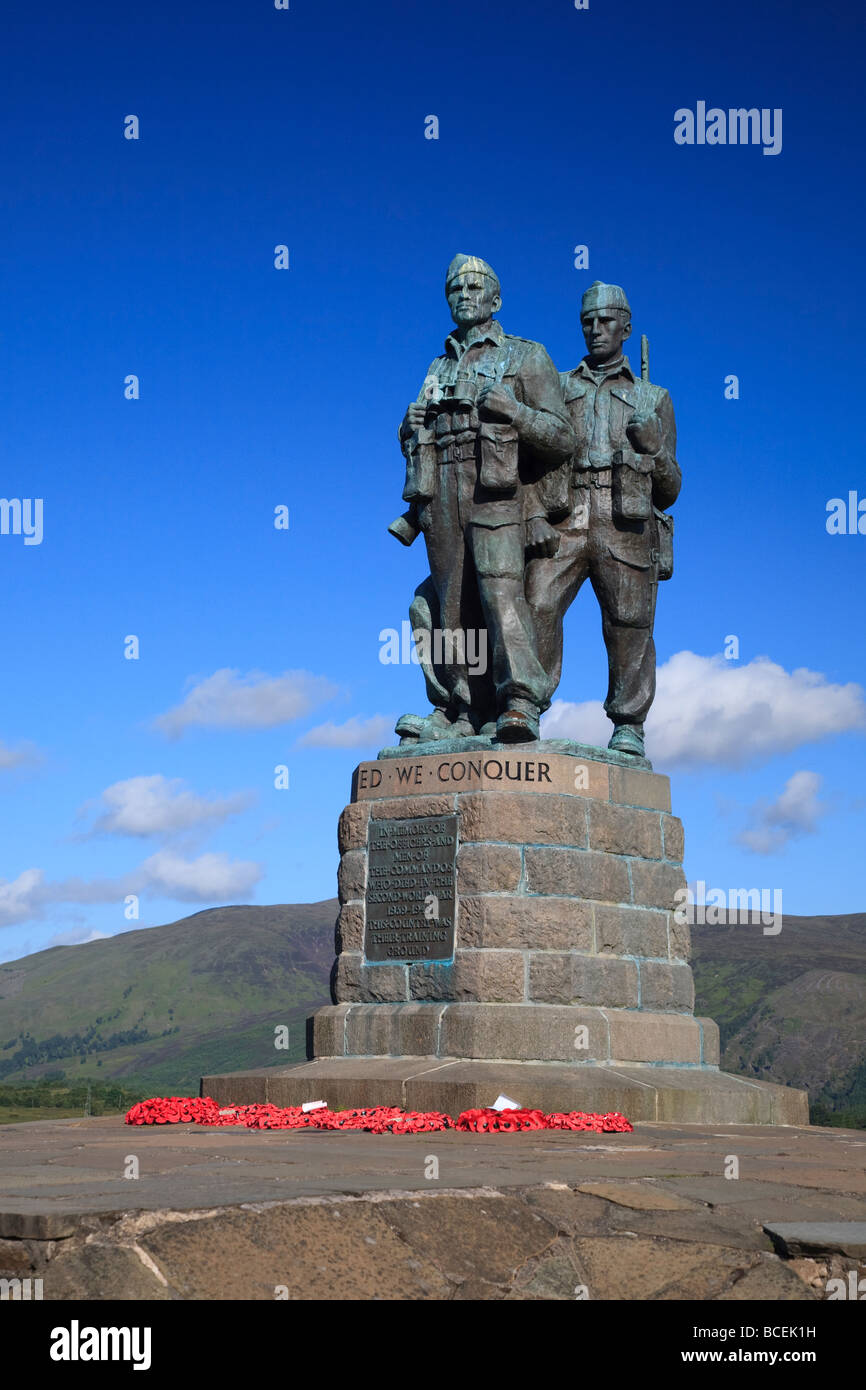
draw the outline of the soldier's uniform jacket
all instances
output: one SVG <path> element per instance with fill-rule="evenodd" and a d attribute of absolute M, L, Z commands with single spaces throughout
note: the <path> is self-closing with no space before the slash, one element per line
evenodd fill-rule
<path fill-rule="evenodd" d="M 619 450 L 633 467 L 645 459 L 644 471 L 652 473 L 653 504 L 662 509 L 672 506 L 680 490 L 681 474 L 676 458 L 676 430 L 672 403 L 667 390 L 635 377 L 626 356 L 611 370 L 596 373 L 584 358 L 575 370 L 560 375 L 564 399 L 575 431 L 577 445 L 574 457 L 574 473 L 583 474 L 587 469 L 602 470 L 611 468 L 614 454 Z M 642 416 L 655 414 L 660 428 L 660 449 L 655 455 L 635 455 L 626 434 L 626 427 L 634 415 Z"/>
<path fill-rule="evenodd" d="M 635 376 L 625 355 L 616 364 L 595 371 L 586 358 L 573 370 L 560 375 L 563 397 L 577 438 L 572 471 L 572 506 L 582 504 L 588 486 L 614 489 L 612 517 L 616 518 L 619 500 L 615 489 L 619 477 L 630 479 L 634 495 L 639 495 L 641 486 L 645 487 L 647 525 L 630 517 L 640 516 L 640 507 L 619 517 L 632 534 L 623 538 L 627 545 L 621 558 L 628 560 L 636 553 L 637 532 L 642 533 L 660 561 L 659 578 L 667 578 L 672 567 L 672 519 L 662 514 L 677 498 L 681 485 L 681 472 L 676 459 L 676 428 L 672 403 L 667 390 Z M 660 444 L 656 454 L 637 454 L 627 436 L 627 426 L 634 416 L 654 416 L 658 424 Z"/>
<path fill-rule="evenodd" d="M 536 517 L 558 519 L 568 513 L 570 460 L 575 440 L 562 399 L 559 376 L 542 344 L 506 334 L 495 319 L 488 330 L 460 339 L 450 334 L 444 350 L 431 364 L 417 400 L 428 405 L 424 428 L 413 433 L 404 423 L 399 433 L 407 465 L 403 496 L 416 515 L 437 492 L 437 467 L 451 462 L 475 467 L 475 482 L 468 521 L 475 525 L 497 527 Z M 484 420 L 477 406 L 477 397 L 488 385 L 501 384 L 510 389 L 519 404 L 514 423 Z"/>

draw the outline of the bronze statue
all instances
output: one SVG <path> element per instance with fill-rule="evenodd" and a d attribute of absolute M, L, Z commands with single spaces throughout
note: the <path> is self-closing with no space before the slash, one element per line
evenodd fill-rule
<path fill-rule="evenodd" d="M 434 642 L 420 652 L 432 711 L 429 716 L 403 715 L 395 728 L 404 743 L 484 734 L 507 742 L 537 739 L 540 710 L 548 697 L 549 677 L 539 657 L 533 620 L 524 590 L 526 557 L 552 555 L 560 540 L 550 522 L 568 515 L 568 461 L 574 449 L 574 435 L 566 413 L 556 370 L 541 344 L 506 334 L 494 316 L 501 307 L 500 283 L 493 269 L 480 258 L 457 255 L 447 270 L 446 293 L 455 329 L 431 365 L 417 399 L 408 409 L 399 433 L 407 465 L 403 497 L 411 506 L 390 530 L 407 545 L 422 531 L 426 542 L 431 577 L 418 589 L 410 612 L 414 631 L 451 634 L 447 652 Z M 453 636 L 486 629 L 490 661 L 485 671 L 471 668 L 464 645 Z"/>
<path fill-rule="evenodd" d="M 410 509 L 388 529 L 407 546 L 424 533 L 431 573 L 417 589 L 409 612 L 433 713 L 402 716 L 395 727 L 402 744 L 469 737 L 517 743 L 539 738 L 539 715 L 549 706 L 561 676 L 564 614 L 588 577 L 599 601 L 610 673 L 605 709 L 615 726 L 608 747 L 620 754 L 644 757 L 644 721 L 655 693 L 654 616 L 658 582 L 672 574 L 672 520 L 666 513 L 681 489 L 673 408 L 667 391 L 649 382 L 646 355 L 638 378 L 621 350 L 631 331 L 631 312 L 623 289 L 596 281 L 582 297 L 581 322 L 588 352 L 576 368 L 559 376 L 541 344 L 505 334 L 493 315 L 502 307 L 499 280 L 484 260 L 460 255 L 449 266 L 445 289 L 455 327 L 403 420 L 399 435 L 406 462 L 404 497 Z M 472 666 L 464 636 L 483 632 L 490 655 L 489 666 Z"/>
<path fill-rule="evenodd" d="M 581 322 L 588 353 L 575 369 L 561 375 L 564 398 L 576 435 L 571 512 L 557 527 L 561 541 L 555 554 L 529 559 L 525 590 L 535 618 L 539 656 L 550 678 L 549 697 L 560 683 L 563 616 L 588 576 L 601 606 L 603 636 L 608 654 L 609 684 L 605 709 L 614 726 L 610 749 L 641 756 L 644 752 L 644 721 L 655 694 L 655 652 L 653 628 L 658 581 L 671 577 L 673 520 L 665 514 L 680 492 L 681 472 L 676 460 L 676 428 L 669 392 L 634 374 L 621 348 L 631 331 L 631 311 L 623 289 L 596 281 L 582 297 Z"/>

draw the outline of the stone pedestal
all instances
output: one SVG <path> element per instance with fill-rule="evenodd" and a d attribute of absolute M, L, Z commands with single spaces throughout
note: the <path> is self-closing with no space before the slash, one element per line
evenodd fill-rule
<path fill-rule="evenodd" d="M 723 1123 L 809 1123 L 805 1093 L 720 1074 L 718 1029 L 711 1020 L 695 1017 L 688 927 L 679 920 L 677 890 L 684 888 L 682 823 L 671 814 L 669 779 L 614 753 L 539 743 L 529 745 L 390 753 L 355 770 L 352 798 L 339 821 L 340 866 L 333 1005 L 318 1010 L 312 1021 L 312 1062 L 202 1081 L 204 1090 L 219 1100 L 265 1099 L 286 1105 L 320 1097 L 336 1107 L 384 1103 L 449 1111 L 491 1103 L 500 1090 L 527 1106 L 545 1109 L 621 1110 L 632 1118 Z"/>

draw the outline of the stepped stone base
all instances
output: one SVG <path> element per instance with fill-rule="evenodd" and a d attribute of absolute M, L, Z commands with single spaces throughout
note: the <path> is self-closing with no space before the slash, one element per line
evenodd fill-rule
<path fill-rule="evenodd" d="M 325 1058 L 285 1068 L 278 1067 L 202 1078 L 202 1092 L 222 1104 L 270 1103 L 280 1106 L 298 1105 L 309 1100 L 325 1100 L 332 1110 L 394 1104 L 408 1110 L 432 1110 L 457 1116 L 462 1110 L 489 1106 L 501 1092 L 528 1108 L 555 1111 L 621 1112 L 633 1122 L 650 1121 L 705 1124 L 809 1125 L 807 1094 L 787 1087 L 741 1079 L 708 1067 L 622 1066 L 457 1059 L 414 1057 Z"/>
<path fill-rule="evenodd" d="M 316 1058 L 430 1056 L 442 1059 L 507 1059 L 518 1062 L 556 1062 L 578 1064 L 593 1062 L 646 1062 L 679 1066 L 719 1066 L 719 1033 L 714 1021 L 683 1014 L 647 1012 L 631 1009 L 525 1004 L 466 1003 L 344 1004 L 319 1009 L 313 1019 L 313 1053 Z"/>
<path fill-rule="evenodd" d="M 331 1004 L 311 1019 L 312 1061 L 298 1066 L 203 1079 L 203 1092 L 227 1103 L 295 1104 L 319 1098 L 338 1109 L 386 1104 L 451 1113 L 492 1103 L 501 1091 L 530 1109 L 620 1111 L 633 1120 L 808 1125 L 807 1096 L 794 1090 L 719 1073 L 719 1034 L 713 1021 L 695 1017 L 689 931 L 684 915 L 683 826 L 671 812 L 669 778 L 655 774 L 645 761 L 558 740 L 500 747 L 483 738 L 384 750 L 378 760 L 358 766 L 349 803 L 339 819 L 339 911 Z"/>

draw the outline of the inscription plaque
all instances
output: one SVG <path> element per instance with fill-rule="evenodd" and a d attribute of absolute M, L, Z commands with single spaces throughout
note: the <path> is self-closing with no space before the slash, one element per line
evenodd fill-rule
<path fill-rule="evenodd" d="M 370 961 L 451 959 L 454 952 L 455 896 L 455 867 L 458 819 L 457 815 L 369 821 L 366 904 L 365 957 Z"/>

